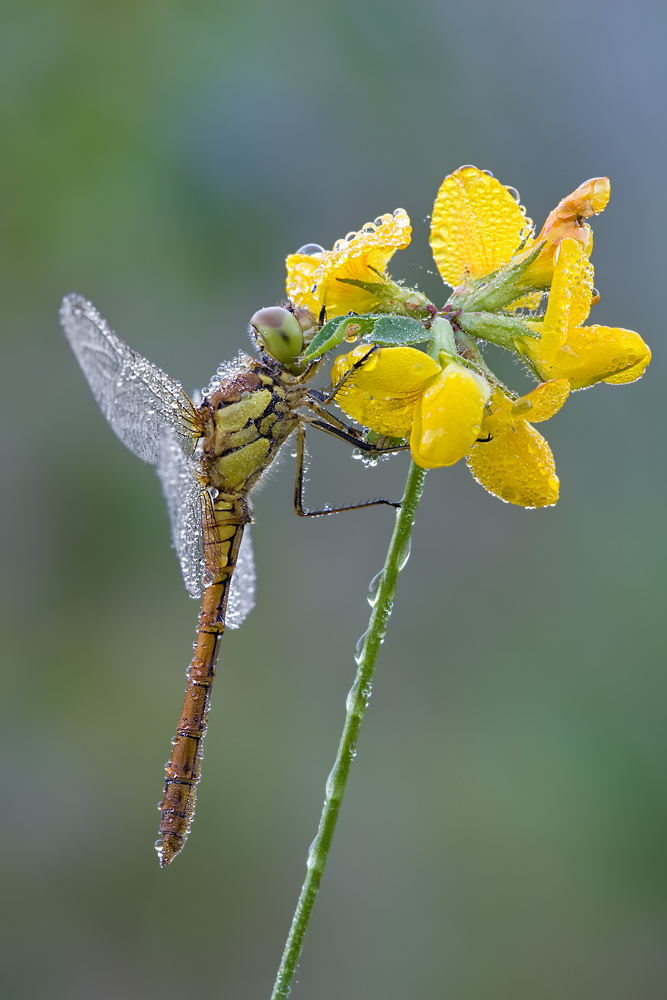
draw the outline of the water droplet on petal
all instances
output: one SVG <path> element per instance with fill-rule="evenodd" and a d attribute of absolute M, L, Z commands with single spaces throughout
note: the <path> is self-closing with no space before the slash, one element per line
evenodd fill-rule
<path fill-rule="evenodd" d="M 316 256 L 324 252 L 324 248 L 318 244 L 308 243 L 299 248 L 295 253 L 299 255 Z"/>

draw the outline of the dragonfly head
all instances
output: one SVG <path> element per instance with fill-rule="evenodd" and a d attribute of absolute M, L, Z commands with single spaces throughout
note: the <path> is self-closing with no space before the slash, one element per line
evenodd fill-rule
<path fill-rule="evenodd" d="M 286 370 L 297 375 L 301 370 L 297 360 L 304 348 L 304 338 L 302 328 L 296 316 L 286 308 L 276 306 L 262 309 L 254 313 L 250 321 L 250 331 L 257 341 L 259 346 L 271 357 L 284 366 Z"/>

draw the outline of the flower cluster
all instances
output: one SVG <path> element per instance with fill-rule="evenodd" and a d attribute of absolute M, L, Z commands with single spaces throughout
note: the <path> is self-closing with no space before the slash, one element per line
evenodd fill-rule
<path fill-rule="evenodd" d="M 637 332 L 585 323 L 597 295 L 593 287 L 592 232 L 586 220 L 604 209 L 609 199 L 609 179 L 597 177 L 580 186 L 551 212 L 537 237 L 513 189 L 505 187 L 488 173 L 466 165 L 447 177 L 439 190 L 432 215 L 431 246 L 440 275 L 454 290 L 442 310 L 430 303 L 422 293 L 395 282 L 385 270 L 395 251 L 409 245 L 411 230 L 408 216 L 401 208 L 337 242 L 331 252 L 312 244 L 287 258 L 287 292 L 296 308 L 306 308 L 326 322 L 311 344 L 311 358 L 350 338 L 349 329 L 361 331 L 363 341 L 333 363 L 332 380 L 340 408 L 375 434 L 391 440 L 408 440 L 415 463 L 427 469 L 450 465 L 465 457 L 474 477 L 489 492 L 509 502 L 530 508 L 555 504 L 559 487 L 551 449 L 532 424 L 549 419 L 561 408 L 569 393 L 600 381 L 619 385 L 640 378 L 651 358 L 650 351 Z M 521 397 L 503 385 L 487 365 L 479 348 L 487 340 L 516 354 L 541 384 Z M 411 346 L 428 341 L 427 352 Z"/>

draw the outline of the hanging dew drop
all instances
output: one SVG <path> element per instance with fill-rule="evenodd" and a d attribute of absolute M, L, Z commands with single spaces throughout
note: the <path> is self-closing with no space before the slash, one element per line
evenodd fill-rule
<path fill-rule="evenodd" d="M 291 453 L 290 453 L 292 458 L 296 458 L 297 456 L 297 451 L 296 449 L 292 449 Z"/>
<path fill-rule="evenodd" d="M 371 607 L 374 607 L 377 602 L 379 588 L 383 575 L 383 570 L 380 570 L 373 578 L 370 583 L 367 598 L 368 602 Z"/>
<path fill-rule="evenodd" d="M 364 645 L 368 634 L 367 630 L 359 639 L 356 644 L 355 649 L 355 660 L 358 666 L 360 664 L 363 658 L 364 649 Z"/>

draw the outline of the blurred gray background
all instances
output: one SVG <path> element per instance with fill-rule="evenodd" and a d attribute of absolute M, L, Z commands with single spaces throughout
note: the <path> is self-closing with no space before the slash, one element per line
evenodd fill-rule
<path fill-rule="evenodd" d="M 258 606 L 242 629 L 224 638 L 195 824 L 186 851 L 163 872 L 153 852 L 165 761 L 180 707 L 198 608 L 183 591 L 157 478 L 117 441 L 100 415 L 56 322 L 60 298 L 72 290 L 87 295 L 129 343 L 193 390 L 242 347 L 250 313 L 283 297 L 284 255 L 311 240 L 325 245 L 400 205 L 414 220 L 413 245 L 393 259 L 392 272 L 443 302 L 444 291 L 429 256 L 427 216 L 444 175 L 471 162 L 517 188 L 538 227 L 556 202 L 591 175 L 611 176 L 612 203 L 595 225 L 596 322 L 638 329 L 655 351 L 643 382 L 576 394 L 544 429 L 554 451 L 562 486 L 558 508 L 527 512 L 485 495 L 463 465 L 430 473 L 341 818 L 293 995 L 309 1000 L 650 1000 L 665 997 L 667 906 L 667 690 L 664 649 L 664 379 L 666 9 L 658 0 L 338 1 L 5 0 L 0 16 L 1 254 L 3 456 L 2 524 L 2 979 L 13 1000 L 268 999 L 315 829 L 354 670 L 353 647 L 367 620 L 366 587 L 383 558 L 394 517 L 382 508 L 304 523 L 291 510 L 293 463 L 288 454 L 255 501 Z M 402 493 L 406 458 L 366 471 L 339 441 L 312 440 L 310 499 L 333 503 Z M 524 376 L 505 359 L 498 369 L 519 388 Z"/>

